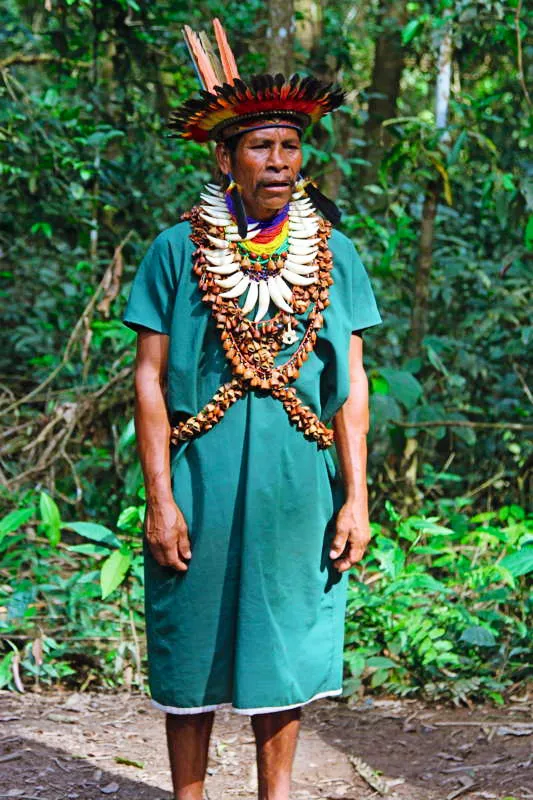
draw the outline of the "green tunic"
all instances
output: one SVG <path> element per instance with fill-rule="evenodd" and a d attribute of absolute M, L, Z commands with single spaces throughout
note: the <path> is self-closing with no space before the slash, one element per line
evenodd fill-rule
<path fill-rule="evenodd" d="M 320 450 L 292 426 L 281 403 L 263 391 L 251 391 L 228 410 L 222 420 L 205 435 L 171 449 L 171 472 L 174 497 L 188 524 L 193 555 L 186 574 L 159 565 L 145 546 L 146 614 L 150 687 L 154 704 L 171 713 L 194 713 L 228 704 L 244 714 L 301 705 L 317 697 L 341 693 L 343 639 L 347 573 L 340 575 L 331 565 L 328 552 L 334 529 L 334 517 L 344 498 L 331 450 Z M 159 234 L 145 255 L 134 280 L 124 320 L 130 327 L 142 326 L 169 336 L 168 405 L 171 416 L 194 416 L 231 375 L 209 308 L 204 303 L 192 267 L 193 251 L 189 223 L 180 223 Z M 316 346 L 294 384 L 299 397 L 327 422 L 345 401 L 349 391 L 348 355 L 351 333 L 381 322 L 366 272 L 350 240 L 335 230 L 328 243 L 335 259 L 330 300 Z M 279 358 L 282 363 L 297 347 L 297 343 L 282 349 Z"/>

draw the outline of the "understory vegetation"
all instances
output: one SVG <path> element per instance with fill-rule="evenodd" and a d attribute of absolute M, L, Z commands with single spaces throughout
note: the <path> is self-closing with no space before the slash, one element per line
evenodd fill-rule
<path fill-rule="evenodd" d="M 133 275 L 150 242 L 194 204 L 213 171 L 212 153 L 204 147 L 166 137 L 167 114 L 198 89 L 180 29 L 185 23 L 206 29 L 212 15 L 222 17 L 244 75 L 268 69 L 296 70 L 341 83 L 348 93 L 344 107 L 304 136 L 305 170 L 343 209 L 342 231 L 354 241 L 372 281 L 385 324 L 365 333 L 365 358 L 371 393 L 369 482 L 373 540 L 351 578 L 346 625 L 346 695 L 384 692 L 464 702 L 487 699 L 499 704 L 530 680 L 533 544 L 530 504 L 533 393 L 528 383 L 532 330 L 528 301 L 533 247 L 533 191 L 530 149 L 532 103 L 528 88 L 532 49 L 525 36 L 532 15 L 519 0 L 353 1 L 346 0 L 149 3 L 144 0 L 6 0 L 0 12 L 0 297 L 3 303 L 0 360 L 0 685 L 20 690 L 59 683 L 84 688 L 144 685 L 141 533 L 144 498 L 132 423 L 134 334 L 120 322 Z M 290 35 L 274 47 L 270 39 L 284 24 Z"/>

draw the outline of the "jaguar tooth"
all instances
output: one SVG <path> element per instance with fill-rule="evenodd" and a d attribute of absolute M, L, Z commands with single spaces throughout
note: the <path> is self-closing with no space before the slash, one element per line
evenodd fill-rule
<path fill-rule="evenodd" d="M 234 262 L 233 263 L 219 266 L 209 266 L 205 269 L 210 272 L 219 275 L 229 275 L 233 273 L 239 269 L 239 265 Z"/>
<path fill-rule="evenodd" d="M 219 286 L 224 289 L 229 289 L 233 287 L 244 277 L 243 273 L 239 269 L 226 278 L 221 280 L 219 279 L 215 279 L 215 283 Z"/>
<path fill-rule="evenodd" d="M 219 216 L 221 217 L 212 217 L 200 212 L 200 217 L 209 224 L 218 227 L 226 227 L 231 221 L 229 216 L 225 217 Z"/>
<path fill-rule="evenodd" d="M 217 266 L 231 262 L 233 262 L 233 255 L 229 250 L 225 249 L 226 250 L 220 250 L 214 251 L 204 250 L 203 253 L 208 262 L 216 266 Z"/>
<path fill-rule="evenodd" d="M 316 229 L 304 230 L 296 229 L 298 230 L 290 229 L 289 233 L 292 240 L 295 241 L 303 241 L 307 240 L 311 237 L 316 233 Z"/>
<path fill-rule="evenodd" d="M 216 196 L 206 194 L 204 193 L 200 193 L 200 197 L 206 202 L 210 205 L 219 206 L 217 207 L 225 208 L 228 212 L 227 206 L 224 199 L 215 197 Z"/>
<path fill-rule="evenodd" d="M 289 245 L 294 245 L 298 247 L 301 247 L 303 243 L 299 238 L 293 238 L 290 234 L 288 240 Z M 311 238 L 306 240 L 306 245 L 310 247 L 316 245 L 320 244 L 320 239 L 315 237 L 316 238 Z"/>
<path fill-rule="evenodd" d="M 314 264 L 307 265 L 299 264 L 287 258 L 285 264 L 285 268 L 297 273 L 305 275 L 313 273 L 317 270 L 317 266 Z"/>
<path fill-rule="evenodd" d="M 211 236 L 210 234 L 206 234 L 206 235 L 208 239 L 215 247 L 220 248 L 226 250 L 228 245 L 228 241 L 226 240 Z"/>
<path fill-rule="evenodd" d="M 242 275 L 240 282 L 228 291 L 221 293 L 221 296 L 227 298 L 234 298 L 238 297 L 243 294 L 246 289 L 250 283 L 250 277 L 240 274 Z"/>
<path fill-rule="evenodd" d="M 318 229 L 318 225 L 315 221 L 311 220 L 306 220 L 302 219 L 289 219 L 289 235 L 293 235 L 293 231 L 299 231 L 316 233 Z"/>
<path fill-rule="evenodd" d="M 291 250 L 287 255 L 287 258 L 299 264 L 309 264 L 313 262 L 316 256 L 316 251 L 310 253 L 304 254 L 293 253 Z"/>
<path fill-rule="evenodd" d="M 309 285 L 315 282 L 317 276 L 310 277 L 306 277 L 298 274 L 288 269 L 284 268 L 280 274 L 286 280 L 294 285 L 305 286 Z"/>
<path fill-rule="evenodd" d="M 315 213 L 310 209 L 308 210 L 304 210 L 296 212 L 290 211 L 288 216 L 290 221 L 293 220 L 306 220 L 310 218 Z"/>
<path fill-rule="evenodd" d="M 267 279 L 267 285 L 269 290 L 270 296 L 275 305 L 279 308 L 289 313 L 293 313 L 292 307 L 286 302 L 281 293 L 274 278 L 272 277 Z"/>
<path fill-rule="evenodd" d="M 315 257 L 318 252 L 317 247 L 309 246 L 307 242 L 301 242 L 299 245 L 293 244 L 289 247 L 289 252 L 291 255 L 295 254 L 301 256 L 305 256 L 309 255 Z"/>
<path fill-rule="evenodd" d="M 241 310 L 244 317 L 255 307 L 257 301 L 259 288 L 257 281 L 251 281 L 246 299 L 244 304 Z"/>
<path fill-rule="evenodd" d="M 259 291 L 258 308 L 257 313 L 255 317 L 255 322 L 260 322 L 263 318 L 267 312 L 269 307 L 270 301 L 270 293 L 266 281 L 262 280 L 259 283 Z"/>
<path fill-rule="evenodd" d="M 292 302 L 292 291 L 280 275 L 276 275 L 273 279 L 276 283 L 282 296 L 288 303 Z"/>

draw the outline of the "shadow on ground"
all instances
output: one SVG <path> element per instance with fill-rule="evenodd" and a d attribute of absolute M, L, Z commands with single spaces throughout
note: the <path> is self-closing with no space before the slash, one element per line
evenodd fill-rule
<path fill-rule="evenodd" d="M 295 765 L 292 800 L 376 800 L 381 790 L 387 800 L 533 800 L 533 724 L 531 702 L 519 701 L 505 708 L 450 709 L 409 700 L 368 699 L 351 708 L 341 701 L 322 701 L 306 706 Z M 162 714 L 152 709 L 146 697 L 138 695 L 53 692 L 18 695 L 0 690 L 0 800 L 101 800 L 106 796 L 118 800 L 171 800 L 170 780 Z M 210 751 L 206 800 L 253 800 L 257 795 L 254 740 L 248 718 L 223 710 L 217 713 Z"/>
<path fill-rule="evenodd" d="M 99 800 L 107 796 L 120 798 L 122 800 L 170 800 L 172 796 L 161 789 L 144 783 L 140 780 L 131 780 L 95 766 L 94 762 L 71 754 L 63 750 L 42 745 L 32 740 L 14 735 L 2 738 L 2 755 L 0 755 L 0 798 L 12 798 L 16 800 Z"/>

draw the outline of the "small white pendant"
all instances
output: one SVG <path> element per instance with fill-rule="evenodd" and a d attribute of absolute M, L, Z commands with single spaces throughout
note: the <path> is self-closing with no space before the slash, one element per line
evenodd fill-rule
<path fill-rule="evenodd" d="M 293 344 L 300 338 L 292 328 L 289 321 L 288 327 L 282 335 L 282 344 L 289 346 Z"/>

